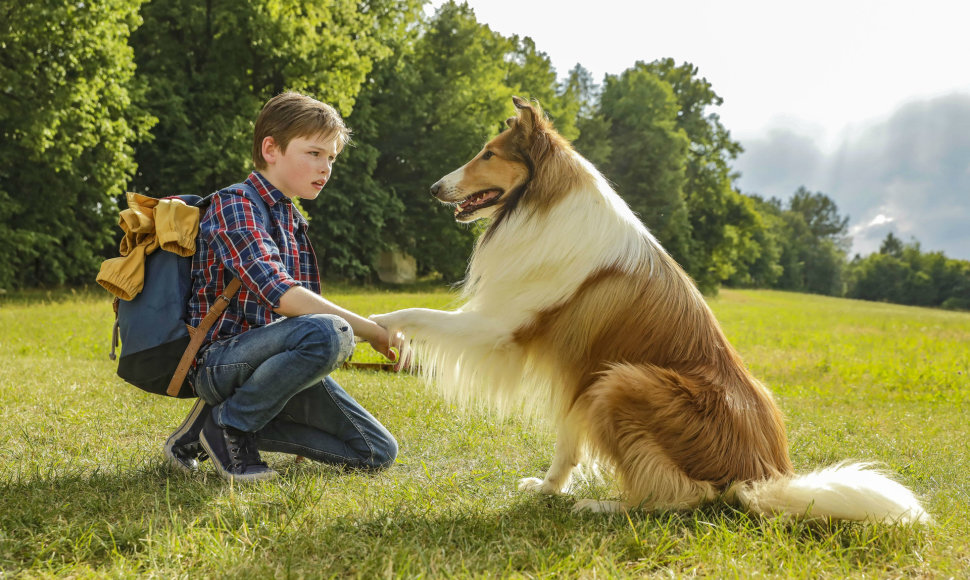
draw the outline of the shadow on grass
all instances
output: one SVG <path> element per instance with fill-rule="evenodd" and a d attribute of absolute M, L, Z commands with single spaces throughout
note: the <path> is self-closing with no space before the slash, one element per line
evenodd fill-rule
<path fill-rule="evenodd" d="M 389 492 L 377 480 L 363 483 L 371 497 L 365 509 L 340 509 L 344 500 L 329 498 L 330 486 L 342 486 L 361 474 L 342 474 L 340 470 L 288 463 L 276 483 L 233 488 L 210 472 L 187 477 L 159 463 L 125 471 L 43 476 L 0 484 L 0 570 L 50 569 L 51 563 L 107 568 L 119 560 L 136 561 L 141 571 L 159 571 L 164 574 L 191 571 L 216 574 L 370 577 L 383 576 L 436 576 L 579 575 L 590 570 L 633 574 L 652 573 L 675 574 L 743 568 L 779 573 L 802 569 L 837 572 L 900 569 L 900 555 L 917 552 L 924 534 L 909 528 L 840 523 L 811 524 L 753 517 L 721 504 L 686 512 L 633 512 L 607 515 L 572 513 L 573 499 L 517 493 L 487 500 L 480 497 L 406 498 L 397 493 L 401 481 L 388 480 Z M 233 554 L 222 559 L 208 555 L 178 563 L 182 551 L 208 541 Z"/>

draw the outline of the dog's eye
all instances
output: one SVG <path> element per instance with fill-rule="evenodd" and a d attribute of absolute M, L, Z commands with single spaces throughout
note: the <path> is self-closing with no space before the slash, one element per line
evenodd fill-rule
<path fill-rule="evenodd" d="M 494 153 L 491 151 L 487 151 L 482 155 L 482 160 L 488 160 L 494 156 Z"/>

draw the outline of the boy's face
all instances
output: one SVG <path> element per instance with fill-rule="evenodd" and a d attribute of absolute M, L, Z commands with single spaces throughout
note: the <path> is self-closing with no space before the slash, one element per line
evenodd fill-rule
<path fill-rule="evenodd" d="M 339 151 L 339 140 L 334 136 L 317 135 L 312 137 L 302 137 L 291 139 L 284 153 L 271 136 L 263 139 L 262 150 L 267 166 L 261 173 L 278 189 L 290 199 L 297 198 L 312 200 L 316 198 L 330 177 L 333 163 Z"/>

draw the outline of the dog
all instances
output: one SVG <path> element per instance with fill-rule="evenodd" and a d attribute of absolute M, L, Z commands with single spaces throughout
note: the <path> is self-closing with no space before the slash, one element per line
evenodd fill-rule
<path fill-rule="evenodd" d="M 371 317 L 390 331 L 409 334 L 413 342 L 398 364 L 417 360 L 426 377 L 464 401 L 486 400 L 503 411 L 547 415 L 557 430 L 554 457 L 545 477 L 520 479 L 519 489 L 559 495 L 568 489 L 573 472 L 583 460 L 611 467 L 621 490 L 621 501 L 580 500 L 574 509 L 607 512 L 637 507 L 654 510 L 687 509 L 720 499 L 757 514 L 897 523 L 930 522 L 930 517 L 911 491 L 867 463 L 843 463 L 802 476 L 793 473 L 783 419 L 770 391 L 748 371 L 692 280 L 670 256 L 594 166 L 557 133 L 538 104 L 515 97 L 516 115 L 506 121 L 507 127 L 472 159 L 431 186 L 436 199 L 453 206 L 457 222 L 489 220 L 473 251 L 462 290 L 462 307 L 453 311 L 412 308 Z"/>

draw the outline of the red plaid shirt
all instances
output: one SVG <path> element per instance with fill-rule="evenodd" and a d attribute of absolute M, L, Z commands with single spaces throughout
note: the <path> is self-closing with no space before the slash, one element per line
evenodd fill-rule
<path fill-rule="evenodd" d="M 300 285 L 320 294 L 321 286 L 317 259 L 307 236 L 308 223 L 288 198 L 257 172 L 252 172 L 245 182 L 256 190 L 269 207 L 272 224 L 263 224 L 260 211 L 241 191 L 228 188 L 215 192 L 211 204 L 200 221 L 200 232 L 192 265 L 193 288 L 189 304 L 190 325 L 197 326 L 231 278 L 225 275 L 225 267 L 241 280 L 242 286 L 221 318 L 213 325 L 206 342 L 233 336 L 253 327 L 263 326 L 283 317 L 273 312 L 283 294 L 293 286 Z"/>

